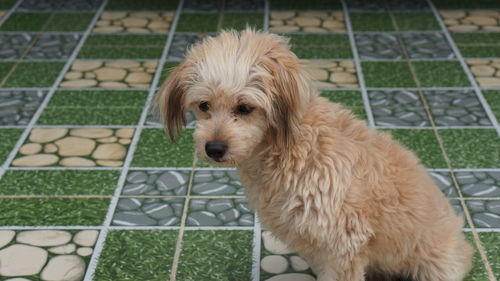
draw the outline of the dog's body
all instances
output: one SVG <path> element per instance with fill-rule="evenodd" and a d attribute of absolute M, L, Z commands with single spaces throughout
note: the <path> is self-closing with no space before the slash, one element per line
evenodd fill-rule
<path fill-rule="evenodd" d="M 385 134 L 368 128 L 364 122 L 355 119 L 351 112 L 318 96 L 282 37 L 247 30 L 239 34 L 225 31 L 217 37 L 206 40 L 189 51 L 185 62 L 175 69 L 160 93 L 158 101 L 169 134 L 172 138 L 183 124 L 185 110 L 190 108 L 194 110 L 198 120 L 194 138 L 198 155 L 214 163 L 236 165 L 239 171 L 251 204 L 258 214 L 263 224 L 307 260 L 320 281 L 362 281 L 367 274 L 386 273 L 415 279 L 421 281 L 458 281 L 464 278 L 471 266 L 472 247 L 466 242 L 461 232 L 462 222 L 413 154 Z"/>

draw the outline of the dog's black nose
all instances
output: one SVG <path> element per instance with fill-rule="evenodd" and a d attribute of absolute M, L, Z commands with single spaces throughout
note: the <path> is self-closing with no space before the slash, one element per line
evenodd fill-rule
<path fill-rule="evenodd" d="M 205 148 L 207 155 L 215 160 L 220 160 L 224 155 L 227 149 L 227 145 L 223 142 L 219 141 L 211 141 L 206 143 Z"/>

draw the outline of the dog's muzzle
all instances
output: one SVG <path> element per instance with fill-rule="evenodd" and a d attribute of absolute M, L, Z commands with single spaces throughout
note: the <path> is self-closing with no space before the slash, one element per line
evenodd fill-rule
<path fill-rule="evenodd" d="M 225 154 L 227 150 L 227 146 L 224 142 L 218 141 L 211 141 L 206 143 L 205 148 L 206 154 L 211 158 L 219 162 L 221 159 Z"/>

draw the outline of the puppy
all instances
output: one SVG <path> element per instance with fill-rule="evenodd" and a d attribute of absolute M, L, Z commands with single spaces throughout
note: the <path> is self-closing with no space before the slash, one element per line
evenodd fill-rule
<path fill-rule="evenodd" d="M 473 250 L 461 233 L 463 220 L 458 216 L 422 166 L 416 156 L 386 134 L 369 128 L 349 111 L 320 97 L 289 47 L 286 39 L 277 35 L 247 29 L 241 32 L 225 31 L 192 47 L 187 53 L 185 61 L 175 68 L 159 92 L 157 103 L 168 134 L 173 140 L 185 123 L 185 114 L 188 109 L 195 111 L 197 122 L 194 138 L 197 155 L 215 165 L 234 165 L 238 169 L 251 206 L 256 210 L 263 224 L 307 260 L 320 281 L 364 281 L 366 276 L 381 273 L 424 281 L 460 281 L 470 270 Z"/>

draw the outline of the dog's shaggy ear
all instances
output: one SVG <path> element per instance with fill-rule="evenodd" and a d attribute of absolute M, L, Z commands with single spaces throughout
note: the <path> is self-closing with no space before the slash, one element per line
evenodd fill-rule
<path fill-rule="evenodd" d="M 305 90 L 305 81 L 298 61 L 294 55 L 286 48 L 277 48 L 268 54 L 267 59 L 263 61 L 263 66 L 270 75 L 270 78 L 264 78 L 264 83 L 272 99 L 272 108 L 270 114 L 271 127 L 275 143 L 283 147 L 289 147 L 293 144 L 295 137 L 299 130 L 299 123 L 304 99 L 301 95 L 301 91 Z"/>
<path fill-rule="evenodd" d="M 186 86 L 184 82 L 185 80 L 185 72 L 187 65 L 185 61 L 173 69 L 167 80 L 166 80 L 156 97 L 156 105 L 160 115 L 161 120 L 171 140 L 175 142 L 175 137 L 181 132 L 183 127 L 186 123 L 185 115 L 186 111 L 184 102 L 185 98 Z"/>

